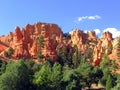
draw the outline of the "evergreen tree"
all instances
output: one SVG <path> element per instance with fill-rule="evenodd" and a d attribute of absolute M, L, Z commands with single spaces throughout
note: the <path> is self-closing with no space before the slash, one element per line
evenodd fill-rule
<path fill-rule="evenodd" d="M 11 62 L 10 62 L 7 64 L 5 73 L 3 73 L 0 77 L 0 90 L 28 90 L 30 88 L 29 85 L 30 81 L 29 83 L 29 77 L 27 68 L 23 61 L 19 60 L 21 61 L 15 62 L 17 63 Z"/>
<path fill-rule="evenodd" d="M 47 90 L 49 88 L 49 84 L 51 84 L 50 81 L 49 75 L 51 74 L 51 65 L 47 63 L 48 64 L 44 63 L 40 70 L 34 74 L 33 84 L 37 86 L 37 90 L 40 90 L 38 89 L 43 90 Z"/>
<path fill-rule="evenodd" d="M 79 65 L 81 61 L 81 54 L 79 50 L 78 52 L 78 47 L 75 45 L 74 47 L 75 51 L 72 57 L 73 68 L 77 68 Z"/>
<path fill-rule="evenodd" d="M 112 86 L 112 79 L 110 75 L 109 75 L 106 82 L 106 90 L 111 90 Z"/>
<path fill-rule="evenodd" d="M 82 86 L 81 85 L 81 81 L 80 83 L 81 78 L 79 77 L 81 77 L 75 69 L 72 69 L 66 66 L 65 68 L 64 66 L 64 71 L 63 75 L 62 84 L 63 89 L 61 90 L 81 90 Z"/>
<path fill-rule="evenodd" d="M 44 57 L 44 56 L 41 51 L 42 49 L 43 47 L 44 49 L 44 39 L 42 35 L 41 34 L 38 38 L 37 42 L 38 46 L 37 59 L 38 57 L 40 61 L 42 61 Z"/>
<path fill-rule="evenodd" d="M 13 48 L 10 47 L 8 50 L 8 55 L 11 56 L 14 52 Z"/>
<path fill-rule="evenodd" d="M 9 51 L 4 51 L 4 56 L 6 57 L 10 57 L 14 52 L 13 48 L 10 47 L 8 50 Z"/>
<path fill-rule="evenodd" d="M 1 67 L 0 68 L 0 75 L 1 75 L 5 72 L 6 68 L 6 64 L 7 63 L 3 62 Z"/>
<path fill-rule="evenodd" d="M 63 45 L 62 49 L 58 44 L 57 49 L 58 61 L 61 65 L 63 65 L 67 64 L 67 60 L 68 62 L 67 57 L 67 51 L 65 47 Z"/>
<path fill-rule="evenodd" d="M 40 35 L 37 40 L 38 48 L 38 49 L 40 52 L 43 47 L 44 49 L 44 37 L 41 35 Z"/>

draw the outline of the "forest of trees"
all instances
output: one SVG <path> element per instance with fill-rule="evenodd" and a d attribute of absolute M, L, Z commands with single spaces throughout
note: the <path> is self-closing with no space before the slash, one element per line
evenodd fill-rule
<path fill-rule="evenodd" d="M 10 58 L 9 62 L 0 62 L 0 90 L 75 90 L 90 89 L 92 84 L 97 84 L 95 85 L 101 84 L 107 90 L 120 90 L 120 75 L 116 73 L 115 72 L 116 65 L 114 61 L 109 60 L 108 56 L 105 54 L 103 55 L 102 60 L 102 61 L 99 66 L 95 66 L 91 65 L 91 63 L 87 61 L 89 54 L 91 54 L 91 57 L 89 58 L 92 58 L 92 52 L 89 52 L 89 48 L 83 55 L 80 51 L 79 52 L 76 46 L 74 46 L 75 51 L 74 54 L 73 54 L 71 49 L 67 50 L 63 47 L 64 48 L 60 48 L 58 45 L 57 52 L 58 58 L 57 62 L 52 62 L 51 58 L 45 61 L 47 62 L 43 63 L 39 63 L 34 62 L 34 60 L 29 60 L 21 59 L 16 62 L 15 62 L 11 59 Z M 43 57 L 43 55 L 41 55 L 41 51 L 39 51 L 38 57 L 40 60 L 40 62 Z M 42 43 L 42 37 L 40 37 L 40 46 L 39 50 L 40 49 L 44 46 Z"/>
<path fill-rule="evenodd" d="M 0 63 L 0 90 L 80 90 L 83 88 L 90 88 L 91 86 L 91 84 L 102 84 L 106 89 L 107 90 L 119 90 L 120 86 L 120 75 L 118 74 L 113 73 L 115 65 L 114 62 L 110 62 L 110 61 L 106 54 L 105 56 L 104 54 L 103 59 L 99 66 L 93 67 L 90 63 L 86 61 L 86 59 L 85 55 L 81 55 L 78 51 L 74 54 L 76 55 L 71 56 L 69 52 L 64 51 L 64 47 L 63 50 L 59 51 L 59 61 L 54 63 L 49 60 L 48 60 L 44 63 L 36 63 L 32 60 L 25 60 L 21 59 L 17 61 L 19 62 L 15 62 L 11 60 L 7 63 L 3 62 Z"/>

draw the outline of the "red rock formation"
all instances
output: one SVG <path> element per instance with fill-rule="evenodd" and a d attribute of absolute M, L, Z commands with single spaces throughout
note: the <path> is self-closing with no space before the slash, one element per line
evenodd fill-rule
<path fill-rule="evenodd" d="M 117 37 L 119 38 L 114 39 L 112 43 L 113 48 L 112 51 L 112 52 L 109 56 L 111 60 L 118 60 L 117 54 L 118 52 L 117 48 L 118 46 L 118 40 L 120 37 Z"/>
<path fill-rule="evenodd" d="M 53 58 L 54 61 L 58 60 L 57 59 L 57 48 L 58 44 L 62 49 L 62 47 L 66 47 L 66 49 L 73 49 L 74 45 L 77 45 L 78 49 L 84 54 L 87 49 L 89 48 L 93 50 L 93 65 L 99 65 L 102 59 L 102 55 L 105 53 L 112 59 L 116 59 L 115 55 L 117 52 L 116 48 L 115 50 L 117 44 L 116 39 L 114 41 L 110 32 L 105 32 L 103 33 L 101 38 L 100 39 L 96 38 L 96 35 L 94 31 L 91 31 L 87 33 L 82 32 L 84 31 L 79 30 L 75 30 L 71 32 L 71 36 L 67 41 L 63 36 L 63 34 L 60 28 L 55 24 L 40 23 L 36 23 L 33 25 L 28 24 L 23 28 L 21 29 L 18 27 L 15 28 L 15 32 L 10 32 L 10 34 L 6 36 L 1 36 L 0 39 L 0 54 L 2 57 L 4 53 L 3 53 L 7 48 L 12 47 L 14 50 L 13 58 L 17 59 L 22 58 L 30 58 L 37 59 L 36 55 L 37 55 L 39 45 L 37 44 L 37 40 L 40 35 L 42 35 L 44 39 L 44 48 L 41 49 L 42 54 L 45 56 L 45 60 L 48 58 Z M 114 50 L 110 50 L 112 45 L 113 49 Z"/>
<path fill-rule="evenodd" d="M 0 37 L 0 39 L 2 42 L 7 44 L 8 46 L 13 48 L 14 49 L 14 53 L 13 56 L 15 59 L 24 58 L 36 58 L 36 53 L 37 55 L 38 49 L 37 40 L 40 35 L 42 35 L 44 38 L 44 48 L 42 49 L 42 53 L 45 57 L 47 59 L 49 57 L 53 58 L 53 60 L 56 60 L 57 58 L 56 48 L 59 43 L 62 42 L 62 36 L 63 34 L 60 28 L 55 24 L 39 23 L 35 23 L 37 24 L 31 25 L 29 24 L 25 26 L 21 31 L 19 27 L 17 27 L 16 26 L 15 31 L 14 33 L 10 32 L 11 33 L 7 36 L 4 36 Z M 1 52 L 5 50 L 3 49 L 5 48 L 1 49 Z M 4 47 L 2 46 L 0 46 L 0 47 Z"/>
<path fill-rule="evenodd" d="M 0 53 L 8 48 L 9 47 L 0 41 Z"/>
<path fill-rule="evenodd" d="M 90 42 L 95 42 L 97 39 L 95 31 L 90 31 L 86 34 L 88 35 L 88 40 L 92 41 Z"/>
<path fill-rule="evenodd" d="M 87 34 L 82 31 L 78 30 L 74 30 L 71 34 L 71 38 L 72 46 L 77 45 L 77 46 L 79 50 L 84 52 L 85 50 L 86 45 L 85 42 L 86 44 Z"/>
<path fill-rule="evenodd" d="M 107 55 L 111 54 L 111 51 L 109 50 L 112 45 L 112 39 L 113 41 L 112 34 L 109 32 L 105 32 L 101 35 L 103 36 L 98 40 L 98 43 L 96 47 L 95 45 L 94 52 L 94 62 L 93 62 L 96 67 L 97 64 L 98 66 L 101 61 L 102 57 L 103 54 L 107 54 Z M 96 64 L 96 62 L 97 62 L 97 63 Z"/>

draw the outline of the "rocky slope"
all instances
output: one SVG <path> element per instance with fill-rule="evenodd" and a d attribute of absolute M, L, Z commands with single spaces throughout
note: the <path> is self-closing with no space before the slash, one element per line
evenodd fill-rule
<path fill-rule="evenodd" d="M 45 60 L 48 58 L 53 58 L 54 61 L 58 60 L 57 59 L 57 47 L 58 45 L 62 47 L 64 46 L 69 49 L 69 48 L 73 48 L 75 45 L 77 46 L 79 51 L 80 51 L 84 54 L 86 50 L 90 49 L 93 50 L 93 60 L 91 60 L 94 66 L 95 65 L 99 65 L 99 64 L 102 59 L 102 55 L 105 53 L 112 59 L 117 60 L 116 54 L 117 52 L 116 48 L 115 48 L 117 44 L 117 39 L 113 39 L 112 36 L 113 35 L 109 32 L 104 32 L 101 37 L 102 38 L 97 38 L 95 32 L 93 31 L 87 32 L 89 33 L 84 33 L 83 31 L 79 30 L 73 30 L 70 34 L 70 38 L 69 38 L 66 40 L 62 31 L 59 27 L 58 25 L 54 24 L 42 23 L 38 22 L 33 25 L 27 24 L 24 28 L 20 29 L 19 27 L 16 27 L 14 32 L 10 32 L 9 35 L 4 36 L 0 36 L 0 56 L 5 59 L 4 52 L 4 51 L 8 50 L 8 48 L 12 47 L 14 51 L 12 58 L 18 60 L 16 59 L 23 58 L 30 58 L 37 59 L 36 54 L 37 56 L 38 48 L 37 40 L 40 35 L 42 35 L 44 39 L 44 47 L 41 51 L 44 56 L 45 56 Z"/>

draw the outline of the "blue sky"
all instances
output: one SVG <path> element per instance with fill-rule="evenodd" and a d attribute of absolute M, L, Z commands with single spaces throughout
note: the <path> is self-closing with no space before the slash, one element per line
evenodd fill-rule
<path fill-rule="evenodd" d="M 20 26 L 20 28 L 24 27 L 27 24 L 33 24 L 36 22 L 41 22 L 54 23 L 59 25 L 63 31 L 65 33 L 70 31 L 75 28 L 78 28 L 85 31 L 94 30 L 98 33 L 99 36 L 102 31 L 107 31 L 107 30 L 116 35 L 113 36 L 120 34 L 120 0 L 0 0 L 0 35 L 7 34 L 11 31 L 14 31 L 15 26 Z"/>

